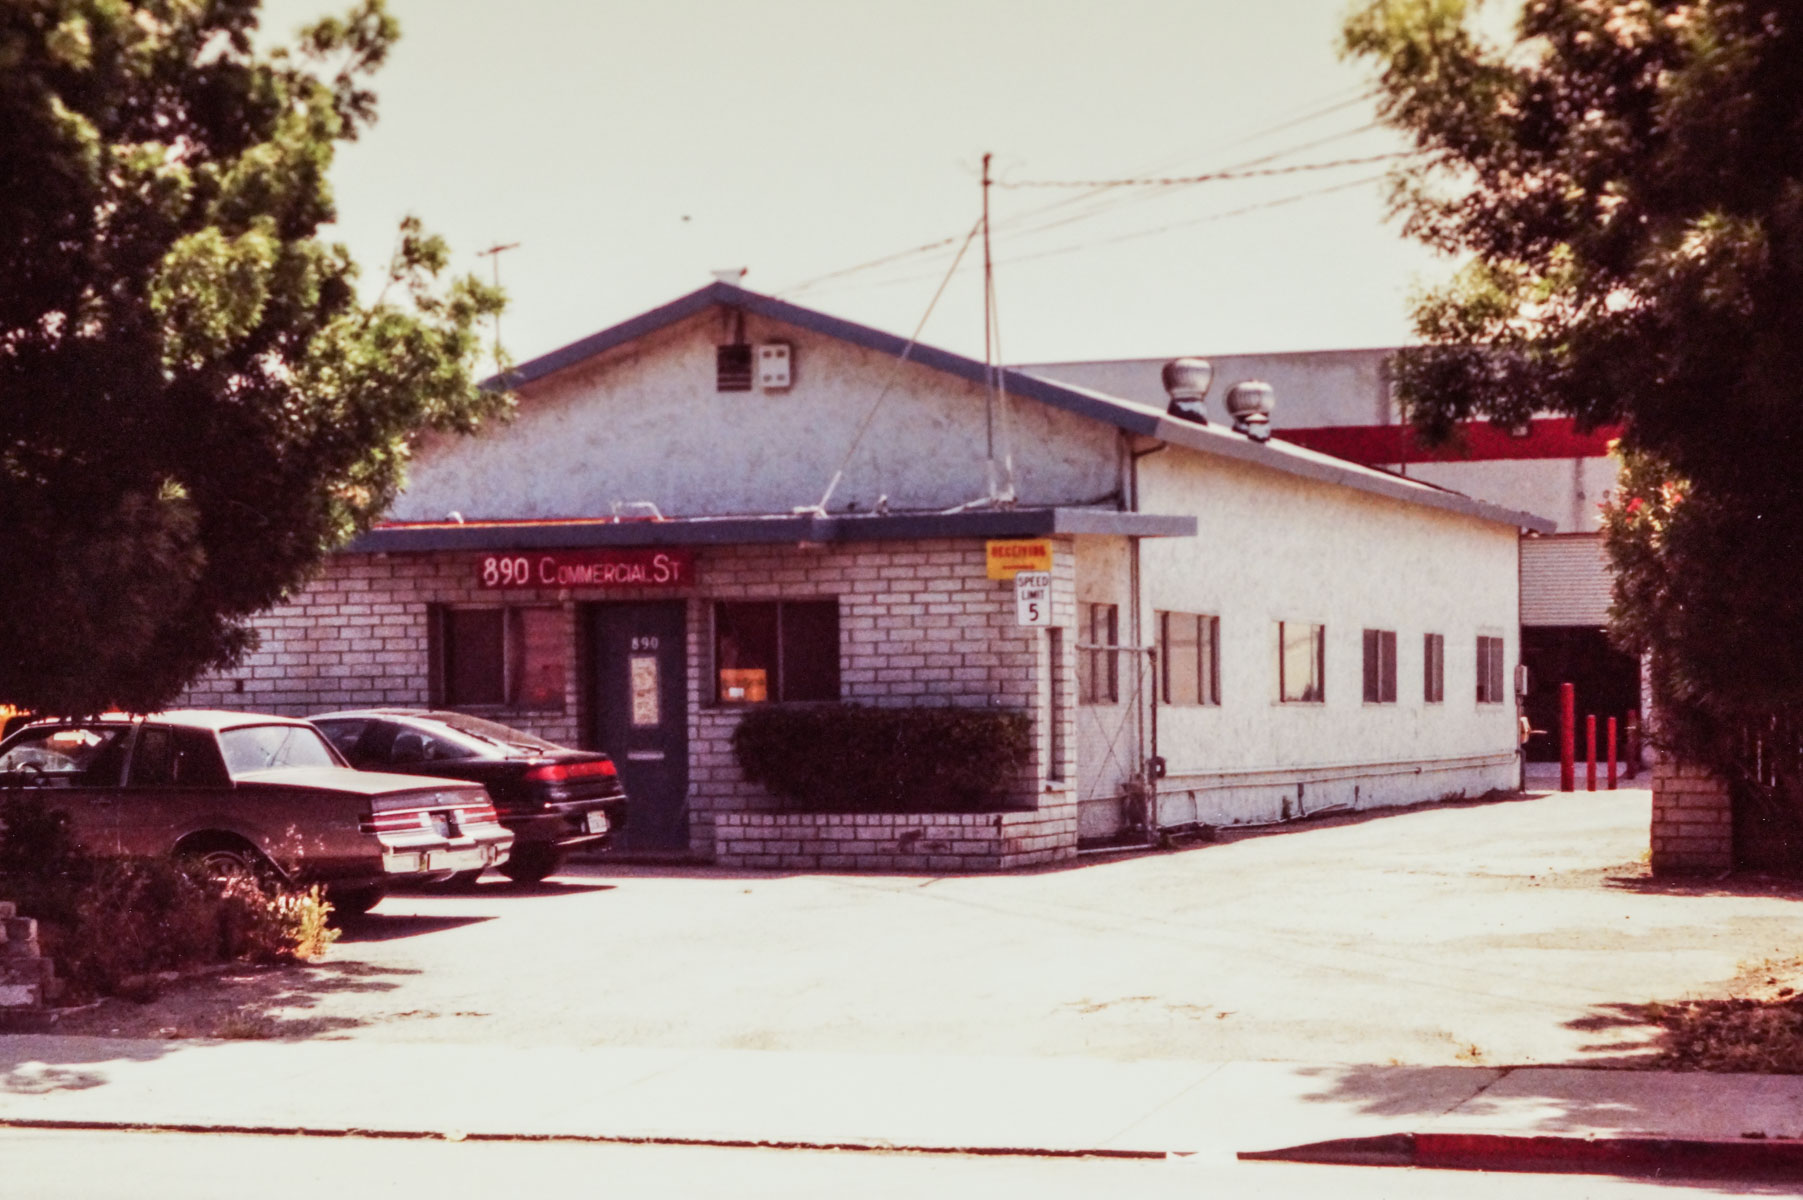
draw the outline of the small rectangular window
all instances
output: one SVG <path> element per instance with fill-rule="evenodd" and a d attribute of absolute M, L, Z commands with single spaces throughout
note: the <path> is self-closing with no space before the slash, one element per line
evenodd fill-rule
<path fill-rule="evenodd" d="M 453 707 L 507 706 L 527 709 L 552 710 L 563 708 L 567 662 L 563 613 L 554 607 L 439 609 L 432 624 L 435 689 L 438 701 Z"/>
<path fill-rule="evenodd" d="M 1159 698 L 1164 704 L 1214 706 L 1221 702 L 1218 667 L 1219 619 L 1211 615 L 1165 612 L 1159 614 Z"/>
<path fill-rule="evenodd" d="M 1119 701 L 1119 608 L 1112 604 L 1082 604 L 1080 608 L 1080 627 L 1078 633 L 1078 700 L 1080 704 L 1111 704 Z"/>
<path fill-rule="evenodd" d="M 1285 703 L 1324 703 L 1325 627 L 1319 624 L 1278 622 L 1279 670 L 1280 698 Z"/>
<path fill-rule="evenodd" d="M 1504 666 L 1504 641 L 1502 637 L 1480 635 L 1477 639 L 1476 656 L 1477 676 L 1476 697 L 1478 703 L 1502 703 L 1504 696 L 1503 684 Z"/>
<path fill-rule="evenodd" d="M 1392 631 L 1365 629 L 1363 633 L 1363 698 L 1366 703 L 1394 703 L 1397 697 L 1396 634 Z"/>
<path fill-rule="evenodd" d="M 1442 703 L 1444 699 L 1444 635 L 1429 633 L 1424 636 L 1424 702 L 1429 703 Z"/>
<path fill-rule="evenodd" d="M 725 704 L 833 700 L 840 698 L 840 656 L 838 600 L 818 601 L 717 602 L 714 609 L 715 702 Z"/>

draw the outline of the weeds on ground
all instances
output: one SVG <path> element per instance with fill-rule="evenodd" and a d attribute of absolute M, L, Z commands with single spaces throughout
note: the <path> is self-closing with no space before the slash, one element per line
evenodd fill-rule
<path fill-rule="evenodd" d="M 0 897 L 16 901 L 22 915 L 37 918 L 44 951 L 68 986 L 67 1000 L 79 1001 L 104 994 L 149 1000 L 161 989 L 161 975 L 221 961 L 292 962 L 320 957 L 338 934 L 325 924 L 331 908 L 317 887 L 302 892 L 264 884 L 247 876 L 216 881 L 194 874 L 173 860 L 160 858 L 95 858 L 83 852 L 73 835 L 67 815 L 32 795 L 0 799 Z"/>
<path fill-rule="evenodd" d="M 1803 1073 L 1803 992 L 1803 957 L 1767 961 L 1744 973 L 1736 989 L 1743 994 L 1722 998 L 1647 1005 L 1644 1011 L 1648 1021 L 1661 1027 L 1659 1066 L 1669 1069 L 1787 1074 Z"/>

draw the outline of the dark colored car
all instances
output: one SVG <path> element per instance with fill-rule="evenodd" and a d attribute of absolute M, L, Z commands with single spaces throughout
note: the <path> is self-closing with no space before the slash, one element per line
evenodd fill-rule
<path fill-rule="evenodd" d="M 613 830 L 624 827 L 628 803 L 612 760 L 605 754 L 568 748 L 495 722 L 455 712 L 396 709 L 369 709 L 325 714 L 310 718 L 355 767 L 371 770 L 417 770 L 482 783 L 492 797 L 503 824 L 516 835 L 512 854 L 497 869 L 517 883 L 536 883 L 555 871 L 571 848 L 604 845 Z M 461 881 L 473 881 L 482 871 L 461 872 Z"/>
<path fill-rule="evenodd" d="M 104 855 L 172 855 L 197 861 L 214 874 L 244 872 L 325 885 L 335 906 L 346 915 L 366 912 L 396 881 L 442 879 L 504 860 L 513 842 L 483 788 L 462 780 L 354 771 L 310 723 L 287 718 L 243 713 L 189 711 L 143 716 L 33 722 L 0 743 L 0 795 L 29 789 L 69 815 L 76 837 L 89 852 Z"/>

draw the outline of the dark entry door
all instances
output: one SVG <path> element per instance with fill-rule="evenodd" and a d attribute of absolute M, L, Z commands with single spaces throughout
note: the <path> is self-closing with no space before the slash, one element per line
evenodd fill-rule
<path fill-rule="evenodd" d="M 619 842 L 623 850 L 685 850 L 688 846 L 687 810 L 688 768 L 686 605 L 681 601 L 596 604 L 590 611 L 594 664 L 593 743 L 615 760 L 628 796 L 628 822 Z"/>

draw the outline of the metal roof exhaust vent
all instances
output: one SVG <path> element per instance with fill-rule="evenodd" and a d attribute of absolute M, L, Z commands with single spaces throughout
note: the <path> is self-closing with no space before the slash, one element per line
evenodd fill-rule
<path fill-rule="evenodd" d="M 1260 443 L 1270 438 L 1270 415 L 1274 407 L 1274 390 L 1270 385 L 1261 381 L 1246 381 L 1234 385 L 1227 393 L 1225 404 L 1229 415 L 1233 420 L 1235 430 Z"/>
<path fill-rule="evenodd" d="M 1162 369 L 1163 385 L 1170 397 L 1168 415 L 1203 425 L 1208 424 L 1204 407 L 1204 400 L 1212 378 L 1213 368 L 1206 360 L 1190 357 L 1183 357 L 1168 362 Z"/>

